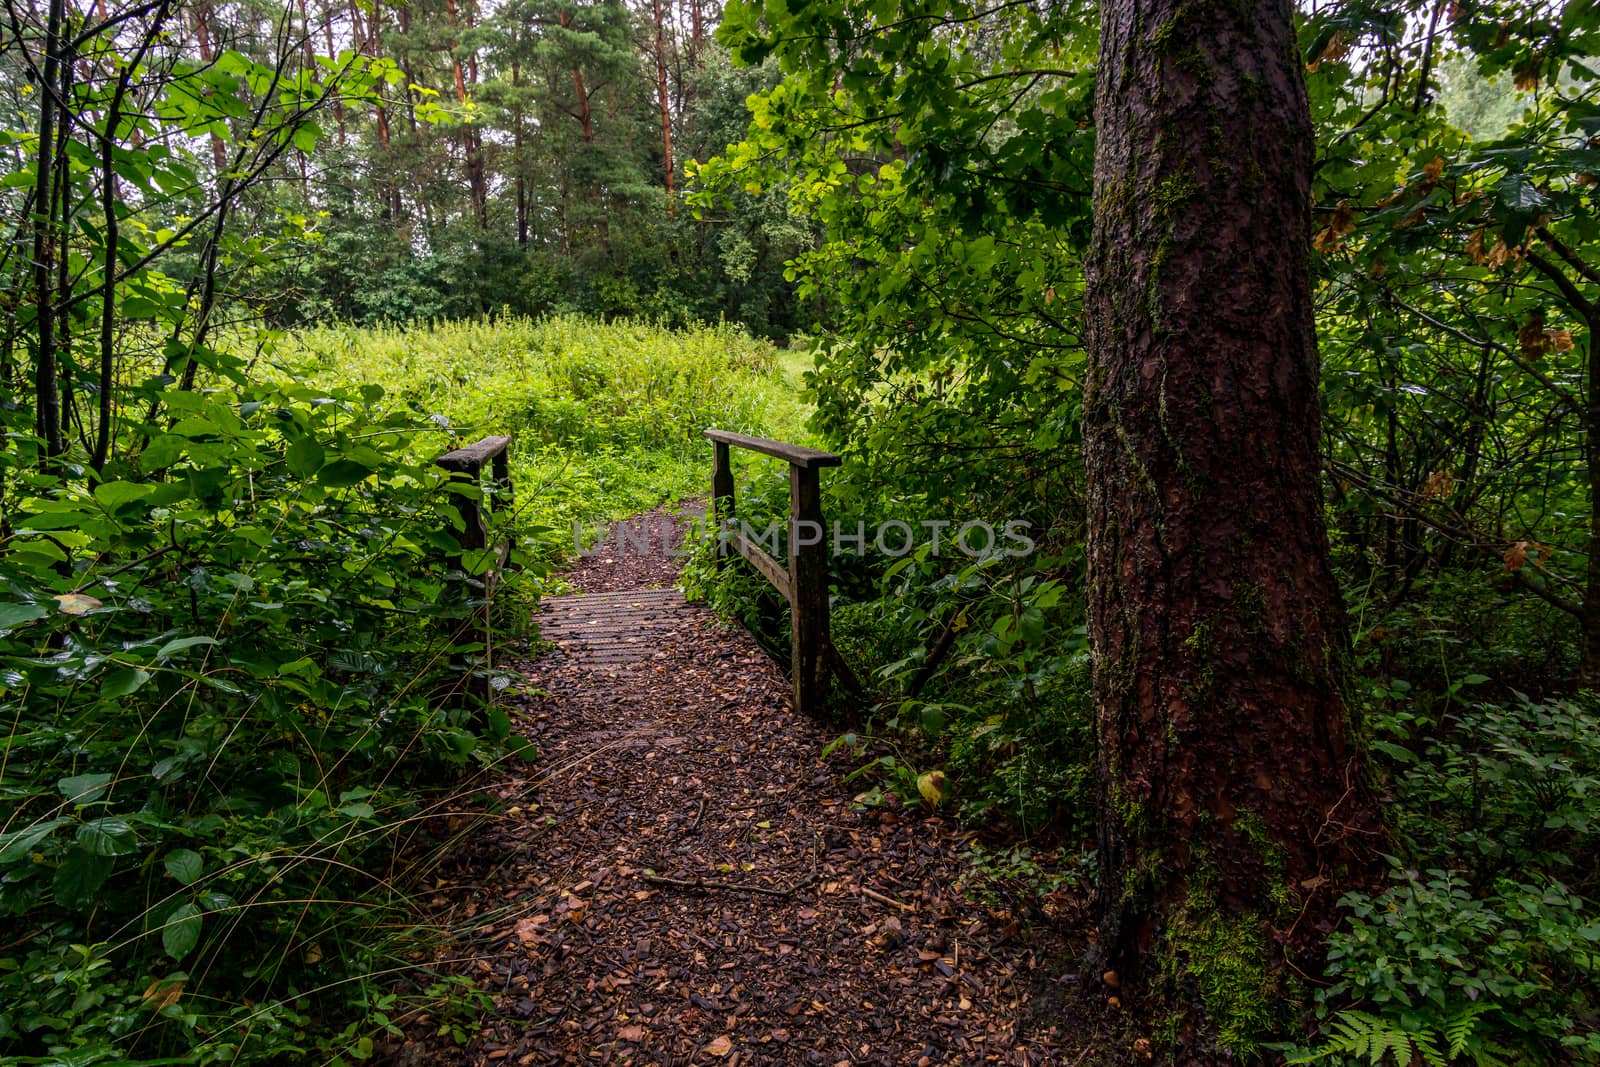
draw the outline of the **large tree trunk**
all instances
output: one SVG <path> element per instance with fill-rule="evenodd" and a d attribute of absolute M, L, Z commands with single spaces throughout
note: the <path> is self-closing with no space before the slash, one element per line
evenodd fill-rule
<path fill-rule="evenodd" d="M 1299 966 L 1312 971 L 1341 888 L 1370 880 L 1381 829 L 1351 741 L 1342 678 L 1346 636 L 1340 595 L 1330 569 L 1319 483 L 1318 373 L 1309 278 L 1312 135 L 1288 0 L 1104 0 L 1097 100 L 1096 219 L 1087 295 L 1089 362 L 1084 433 L 1089 485 L 1090 616 L 1102 791 L 1097 972 L 1150 998 L 1150 1023 L 1187 1058 L 1205 1058 L 1212 1041 L 1241 1050 L 1259 1039 L 1285 950 L 1305 955 Z"/>

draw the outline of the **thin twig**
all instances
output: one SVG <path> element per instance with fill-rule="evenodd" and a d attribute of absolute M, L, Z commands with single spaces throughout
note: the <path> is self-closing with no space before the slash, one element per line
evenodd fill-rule
<path fill-rule="evenodd" d="M 788 897 L 815 881 L 814 877 L 810 877 L 786 889 L 780 889 L 743 883 L 733 883 L 700 879 L 677 879 L 641 872 L 639 876 L 642 880 L 652 884 L 686 889 L 746 892 L 775 897 Z"/>
<path fill-rule="evenodd" d="M 863 886 L 859 889 L 863 895 L 871 899 L 907 912 L 915 911 L 915 907 L 904 903 L 886 895 Z"/>

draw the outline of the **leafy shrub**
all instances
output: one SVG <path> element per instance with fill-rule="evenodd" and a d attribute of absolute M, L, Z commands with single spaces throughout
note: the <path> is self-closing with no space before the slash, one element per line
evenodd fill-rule
<path fill-rule="evenodd" d="M 1594 798 L 1600 788 L 1600 723 L 1591 705 L 1574 701 L 1465 702 L 1460 694 L 1469 677 L 1444 698 L 1420 703 L 1434 714 L 1422 715 L 1408 685 L 1390 682 L 1379 694 L 1391 703 L 1372 723 L 1376 747 L 1393 775 L 1395 831 L 1415 867 L 1394 860 L 1393 884 L 1381 893 L 1348 893 L 1349 925 L 1329 938 L 1329 986 L 1318 994 L 1323 1013 L 1332 1016 L 1323 1045 L 1301 1051 L 1297 1063 L 1316 1059 L 1439 1063 L 1600 1062 L 1600 918 L 1593 898 L 1600 873 L 1600 826 L 1594 816 Z"/>
<path fill-rule="evenodd" d="M 1321 994 L 1325 1003 L 1348 997 L 1365 1008 L 1340 1014 L 1345 1027 L 1320 1053 L 1350 1052 L 1351 1034 L 1403 1036 L 1424 1062 L 1449 1063 L 1466 1056 L 1481 1063 L 1565 1057 L 1578 1062 L 1600 1062 L 1600 1032 L 1596 1032 L 1594 992 L 1600 979 L 1600 925 L 1591 906 L 1551 877 L 1525 881 L 1501 879 L 1477 894 L 1461 873 L 1436 867 L 1425 872 L 1396 870 L 1392 887 L 1380 894 L 1349 893 L 1342 903 L 1351 913 L 1350 928 L 1333 933 L 1329 945 L 1329 974 L 1336 982 Z M 1408 1046 L 1389 1041 L 1388 1048 L 1402 1053 Z"/>
<path fill-rule="evenodd" d="M 430 462 L 443 442 L 435 426 L 404 411 L 384 411 L 379 387 L 324 389 L 293 381 L 206 393 L 167 392 L 134 469 L 111 472 L 90 491 L 38 471 L 29 439 L 0 455 L 9 530 L 0 545 L 0 712 L 9 723 L 0 768 L 6 813 L 0 828 L 0 907 L 12 952 L 0 966 L 0 1055 L 82 1063 L 175 1057 L 162 1062 L 262 1062 L 325 1057 L 345 1047 L 323 1022 L 384 991 L 366 975 L 390 963 L 405 935 L 372 936 L 375 925 L 405 931 L 410 911 L 398 849 L 470 760 L 494 758 L 509 729 L 503 713 L 473 711 L 468 681 L 482 670 L 483 649 L 470 622 L 482 604 L 481 557 L 448 562 L 458 552 L 441 472 Z"/>

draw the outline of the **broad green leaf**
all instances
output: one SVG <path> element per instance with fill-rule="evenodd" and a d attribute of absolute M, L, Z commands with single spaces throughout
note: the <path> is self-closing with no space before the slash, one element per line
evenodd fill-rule
<path fill-rule="evenodd" d="M 0 631 L 8 630 L 29 622 L 45 617 L 47 613 L 45 609 L 35 604 L 0 604 Z"/>
<path fill-rule="evenodd" d="M 185 886 L 193 884 L 202 876 L 204 868 L 203 859 L 197 852 L 187 849 L 176 849 L 166 855 L 163 862 L 167 872 Z"/>
<path fill-rule="evenodd" d="M 78 830 L 76 837 L 78 843 L 98 855 L 115 856 L 129 854 L 138 850 L 139 843 L 131 825 L 123 818 L 110 816 L 85 822 Z"/>
<path fill-rule="evenodd" d="M 197 946 L 202 928 L 202 913 L 194 903 L 183 903 L 168 914 L 162 930 L 162 944 L 167 955 L 175 961 L 180 960 Z"/>
<path fill-rule="evenodd" d="M 142 669 L 124 668 L 109 672 L 101 682 L 100 693 L 102 698 L 113 699 L 128 695 L 136 691 L 149 681 L 151 675 Z"/>
<path fill-rule="evenodd" d="M 108 482 L 96 487 L 93 493 L 95 499 L 110 512 L 149 496 L 153 490 L 152 486 L 143 484 L 126 482 Z"/>
<path fill-rule="evenodd" d="M 327 486 L 336 488 L 352 486 L 363 481 L 373 473 L 371 468 L 364 464 L 347 459 L 339 459 L 325 465 L 316 474 L 317 481 Z"/>
<path fill-rule="evenodd" d="M 110 772 L 84 774 L 63 778 L 57 782 L 57 791 L 71 802 L 77 804 L 85 804 L 97 799 L 109 788 L 114 776 Z"/>
<path fill-rule="evenodd" d="M 65 818 L 57 818 L 27 826 L 7 833 L 0 833 L 0 865 L 16 862 L 27 857 L 33 848 L 47 838 L 59 827 L 72 821 Z"/>
<path fill-rule="evenodd" d="M 56 871 L 53 883 L 57 903 L 65 907 L 76 908 L 92 903 L 95 895 L 111 874 L 116 862 L 115 857 L 96 853 L 80 844 L 70 847 Z"/>
<path fill-rule="evenodd" d="M 314 439 L 307 437 L 296 441 L 287 448 L 286 457 L 290 471 L 300 478 L 309 478 L 317 474 L 324 464 L 325 452 L 322 446 Z"/>
<path fill-rule="evenodd" d="M 168 658 L 187 649 L 199 646 L 213 646 L 220 643 L 214 638 L 206 636 L 193 636 L 174 639 L 164 644 L 155 654 L 158 659 Z"/>

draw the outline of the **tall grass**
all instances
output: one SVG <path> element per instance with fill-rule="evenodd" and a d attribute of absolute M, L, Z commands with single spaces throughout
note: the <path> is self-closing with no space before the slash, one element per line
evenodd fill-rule
<path fill-rule="evenodd" d="M 523 528 L 537 555 L 555 555 L 572 542 L 572 523 L 615 519 L 705 490 L 710 474 L 710 448 L 701 431 L 714 427 L 790 439 L 802 438 L 805 413 L 793 374 L 772 346 L 725 324 L 670 331 L 641 321 L 600 322 L 576 317 L 504 317 L 406 328 L 327 327 L 294 333 L 282 350 L 282 362 L 328 384 L 379 383 L 388 391 L 388 402 L 406 405 L 446 428 L 450 438 L 462 444 L 489 433 L 513 433 L 512 471 Z"/>

